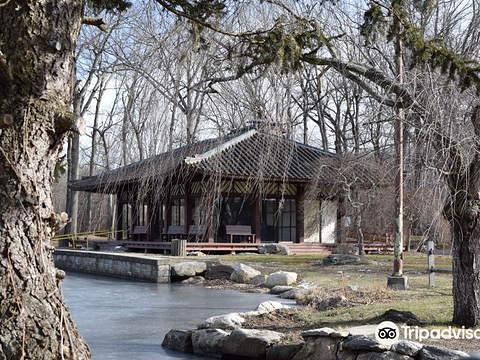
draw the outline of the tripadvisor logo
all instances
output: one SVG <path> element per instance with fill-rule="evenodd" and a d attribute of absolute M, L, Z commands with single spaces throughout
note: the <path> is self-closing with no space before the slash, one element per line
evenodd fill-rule
<path fill-rule="evenodd" d="M 388 346 L 392 345 L 398 341 L 399 337 L 399 329 L 395 323 L 388 321 L 384 321 L 378 325 L 375 332 L 375 336 L 378 342 L 379 342 L 383 345 L 388 345 Z"/>

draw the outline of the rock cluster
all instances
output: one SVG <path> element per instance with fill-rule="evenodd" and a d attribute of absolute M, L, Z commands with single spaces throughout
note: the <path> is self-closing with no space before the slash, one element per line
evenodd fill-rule
<path fill-rule="evenodd" d="M 375 339 L 371 337 L 363 335 L 352 335 L 347 331 L 336 331 L 330 328 L 321 328 L 307 331 L 301 334 L 305 341 L 305 343 L 298 353 L 291 359 L 296 360 L 375 360 L 379 359 L 398 360 L 412 360 L 416 359 L 429 360 L 450 360 L 461 359 L 469 355 L 462 352 L 434 346 L 425 346 L 416 342 L 401 340 L 391 346 L 381 344 Z"/>
<path fill-rule="evenodd" d="M 260 304 L 256 310 L 245 314 L 239 313 L 234 313 L 212 317 L 206 320 L 202 323 L 194 330 L 181 330 L 175 329 L 166 334 L 162 346 L 172 350 L 206 356 L 219 358 L 240 357 L 260 359 L 268 358 L 267 353 L 276 346 L 275 345 L 280 343 L 283 338 L 283 334 L 274 331 L 266 330 L 244 329 L 241 328 L 245 320 L 242 316 L 260 315 L 288 307 L 278 302 L 269 301 Z M 274 353 L 277 355 L 271 359 L 280 359 L 288 353 L 290 357 L 283 357 L 286 359 L 290 359 L 294 351 L 298 351 L 300 347 L 285 347 L 284 345 L 279 349 L 275 349 Z"/>

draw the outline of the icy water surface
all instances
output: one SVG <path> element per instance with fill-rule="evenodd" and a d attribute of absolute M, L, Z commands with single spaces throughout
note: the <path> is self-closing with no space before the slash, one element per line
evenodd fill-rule
<path fill-rule="evenodd" d="M 94 360 L 115 360 L 198 359 L 202 357 L 170 351 L 161 347 L 164 336 L 171 328 L 190 329 L 210 316 L 254 310 L 260 302 L 272 300 L 278 301 L 278 298 L 271 295 L 246 293 L 232 290 L 214 290 L 192 285 L 146 283 L 100 276 L 69 272 L 63 282 L 63 289 L 67 305 L 70 309 L 74 319 L 92 351 Z"/>

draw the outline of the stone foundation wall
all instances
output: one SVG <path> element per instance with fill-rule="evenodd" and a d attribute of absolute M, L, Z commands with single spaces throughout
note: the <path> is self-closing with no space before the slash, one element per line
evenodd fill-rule
<path fill-rule="evenodd" d="M 73 250 L 61 250 L 57 249 L 54 254 L 55 265 L 62 270 L 70 270 L 95 274 L 112 276 L 161 283 L 170 283 L 170 265 L 162 263 L 156 259 L 139 257 L 120 254 L 94 253 L 85 251 Z"/>

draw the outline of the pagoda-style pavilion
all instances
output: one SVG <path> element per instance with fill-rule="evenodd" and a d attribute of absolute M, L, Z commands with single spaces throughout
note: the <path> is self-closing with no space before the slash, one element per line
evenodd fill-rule
<path fill-rule="evenodd" d="M 335 243 L 344 230 L 340 224 L 344 211 L 338 204 L 339 197 L 331 190 L 336 179 L 336 164 L 340 159 L 333 153 L 293 141 L 267 131 L 249 127 L 219 138 L 200 141 L 115 170 L 69 183 L 72 190 L 113 194 L 117 195 L 116 228 L 126 232 L 130 241 L 150 242 L 166 244 L 173 238 L 183 237 L 194 243 L 215 245 L 228 244 L 281 242 L 290 244 L 301 243 Z"/>

